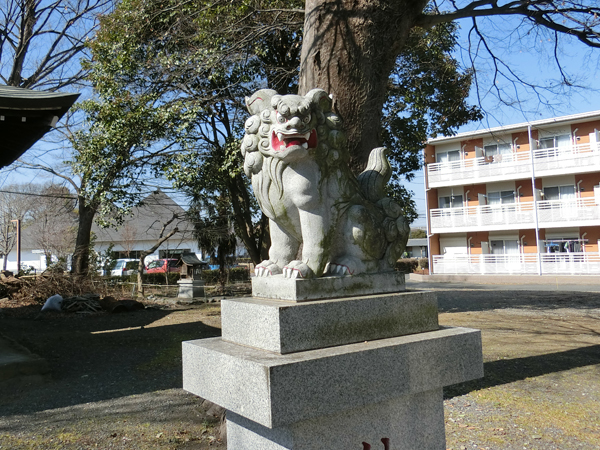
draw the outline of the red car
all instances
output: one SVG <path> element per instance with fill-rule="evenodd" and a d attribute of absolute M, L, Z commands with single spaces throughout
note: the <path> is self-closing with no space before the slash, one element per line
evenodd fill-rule
<path fill-rule="evenodd" d="M 177 265 L 179 259 L 159 259 L 150 262 L 145 269 L 145 273 L 156 273 L 177 272 L 181 272 L 181 267 Z"/>

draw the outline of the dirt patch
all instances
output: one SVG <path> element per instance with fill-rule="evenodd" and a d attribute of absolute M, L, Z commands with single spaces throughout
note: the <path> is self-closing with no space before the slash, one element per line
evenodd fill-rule
<path fill-rule="evenodd" d="M 208 414 L 202 400 L 181 390 L 181 341 L 220 335 L 220 312 L 217 303 L 189 309 L 156 307 L 142 311 L 119 314 L 102 313 L 85 315 L 48 313 L 37 318 L 40 305 L 6 309 L 0 323 L 2 332 L 48 360 L 52 375 L 51 379 L 27 386 L 0 387 L 0 449 L 70 449 L 93 448 L 138 449 L 225 449 L 219 439 L 219 419 Z M 444 389 L 448 449 L 491 449 L 495 450 L 530 449 L 600 449 L 600 295 L 586 293 L 477 290 L 438 290 L 441 325 L 480 328 L 482 332 L 486 378 Z"/>
<path fill-rule="evenodd" d="M 447 447 L 454 450 L 465 449 L 600 449 L 600 295 L 591 293 L 492 291 L 441 291 L 440 303 L 448 312 L 440 314 L 440 324 L 451 326 L 463 326 L 481 329 L 483 346 L 485 375 L 484 379 L 445 388 Z"/>

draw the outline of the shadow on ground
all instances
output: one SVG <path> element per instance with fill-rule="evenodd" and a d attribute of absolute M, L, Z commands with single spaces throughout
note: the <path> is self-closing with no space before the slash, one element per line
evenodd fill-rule
<path fill-rule="evenodd" d="M 581 367 L 600 364 L 600 344 L 565 351 L 520 358 L 492 361 L 484 363 L 484 378 L 446 387 L 444 391 L 444 398 L 451 398 L 467 394 L 473 391 L 484 389 L 525 379 L 573 369 Z"/>
<path fill-rule="evenodd" d="M 440 313 L 472 312 L 511 308 L 528 310 L 554 310 L 562 308 L 569 308 L 583 310 L 600 309 L 600 293 L 586 292 L 540 291 L 506 290 L 491 290 L 488 286 L 488 290 L 436 290 Z"/>
<path fill-rule="evenodd" d="M 25 414 L 44 410 L 181 387 L 181 341 L 220 336 L 220 329 L 198 322 L 156 326 L 149 325 L 168 316 L 173 311 L 148 310 L 112 315 L 104 314 L 93 317 L 77 317 L 61 315 L 47 315 L 38 320 L 24 319 L 0 319 L 3 333 L 48 361 L 52 376 L 45 382 L 28 385 L 0 384 L 0 415 Z"/>

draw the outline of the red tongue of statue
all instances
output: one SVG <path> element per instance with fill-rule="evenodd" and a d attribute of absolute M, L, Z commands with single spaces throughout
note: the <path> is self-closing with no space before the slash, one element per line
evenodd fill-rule
<path fill-rule="evenodd" d="M 285 140 L 285 144 L 287 148 L 288 147 L 294 145 L 300 145 L 303 143 L 299 140 L 297 139 L 294 139 L 290 140 Z"/>

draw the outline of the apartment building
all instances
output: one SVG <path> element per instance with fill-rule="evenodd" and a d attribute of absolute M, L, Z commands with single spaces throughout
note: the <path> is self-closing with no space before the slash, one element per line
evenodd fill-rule
<path fill-rule="evenodd" d="M 430 140 L 425 149 L 425 180 L 430 273 L 437 274 L 528 274 L 600 275 L 600 111 L 586 113 L 494 128 Z"/>

